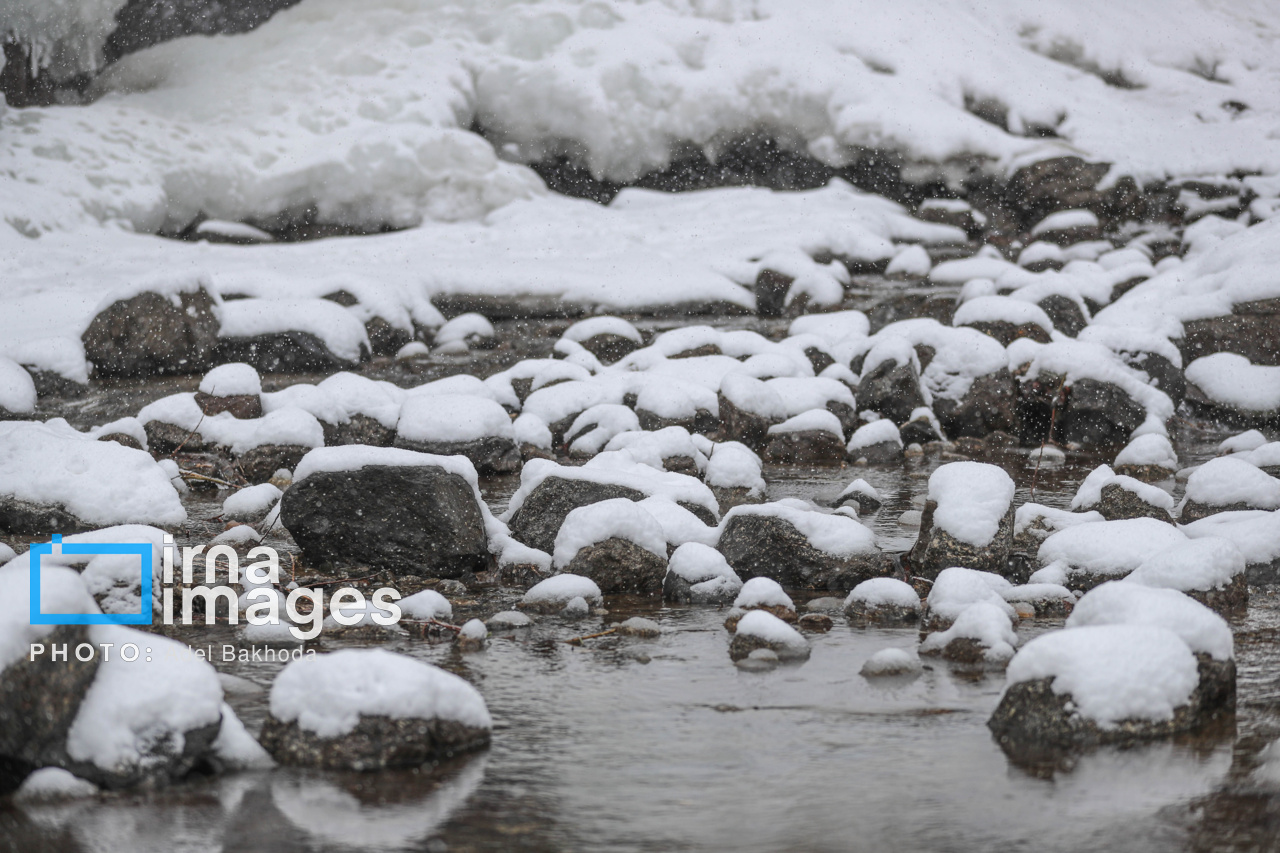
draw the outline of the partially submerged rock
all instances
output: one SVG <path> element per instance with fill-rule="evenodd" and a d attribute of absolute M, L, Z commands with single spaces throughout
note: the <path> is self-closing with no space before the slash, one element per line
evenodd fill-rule
<path fill-rule="evenodd" d="M 912 623 L 919 620 L 923 607 L 919 596 L 912 586 L 898 579 L 885 577 L 871 579 L 861 583 L 850 592 L 843 604 L 845 614 L 852 620 L 874 624 Z"/>
<path fill-rule="evenodd" d="M 1003 470 L 993 465 L 974 462 L 955 462 L 939 467 L 931 476 L 918 540 L 908 556 L 913 574 L 933 578 L 944 568 L 958 566 L 999 573 L 1004 570 L 1013 546 L 1014 512 L 1012 502 L 1014 491 L 1013 481 Z"/>
<path fill-rule="evenodd" d="M 380 649 L 348 649 L 329 654 L 295 660 L 282 670 L 272 685 L 270 710 L 261 735 L 262 744 L 279 763 L 327 769 L 369 771 L 420 765 L 488 745 L 492 722 L 481 695 L 463 679 L 420 661 Z"/>
<path fill-rule="evenodd" d="M 738 623 L 734 637 L 730 645 L 731 659 L 738 660 L 745 658 L 757 649 L 770 649 L 783 661 L 800 661 L 808 659 L 810 652 L 809 643 L 798 631 L 776 616 L 764 610 L 754 610 L 745 614 Z"/>

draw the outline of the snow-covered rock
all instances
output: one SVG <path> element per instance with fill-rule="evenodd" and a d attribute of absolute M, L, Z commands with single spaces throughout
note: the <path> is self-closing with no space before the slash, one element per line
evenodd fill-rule
<path fill-rule="evenodd" d="M 661 590 L 666 572 L 667 540 L 661 524 L 639 504 L 626 498 L 614 498 L 575 508 L 567 515 L 556 537 L 553 554 L 553 566 L 559 570 L 592 579 L 603 593 L 655 594 Z"/>
<path fill-rule="evenodd" d="M 989 602 L 1004 613 L 1006 620 L 1012 623 L 1017 617 L 1015 609 L 1005 600 L 1004 594 L 1014 586 L 1000 575 L 961 567 L 950 567 L 939 573 L 930 589 L 922 619 L 924 629 L 931 631 L 946 630 L 970 605 Z"/>
<path fill-rule="evenodd" d="M 1229 539 L 1245 556 L 1248 582 L 1258 584 L 1272 584 L 1280 581 L 1280 511 L 1260 511 L 1256 510 L 1218 513 L 1179 528 L 1192 540 L 1208 537 Z"/>
<path fill-rule="evenodd" d="M 31 375 L 19 364 L 13 360 L 0 355 L 0 420 L 8 420 L 33 414 L 37 404 L 37 390 Z"/>
<path fill-rule="evenodd" d="M 1018 640 L 1005 610 L 991 602 L 981 601 L 967 605 L 946 629 L 929 634 L 922 642 L 919 651 L 923 655 L 939 655 L 956 663 L 1004 665 L 1013 655 Z"/>
<path fill-rule="evenodd" d="M 262 745 L 281 763 L 341 770 L 375 770 L 398 767 L 413 767 L 457 753 L 483 747 L 489 743 L 492 721 L 481 694 L 463 679 L 421 661 L 381 649 L 348 649 L 328 654 L 301 658 L 288 664 L 276 678 L 271 688 L 270 711 L 261 736 Z"/>
<path fill-rule="evenodd" d="M 665 600 L 677 603 L 710 604 L 732 603 L 744 584 L 721 554 L 711 546 L 695 542 L 687 542 L 674 550 L 671 554 L 663 584 L 663 596 Z"/>
<path fill-rule="evenodd" d="M 1147 482 L 1155 482 L 1170 479 L 1175 475 L 1179 467 L 1177 456 L 1167 436 L 1152 433 L 1138 436 L 1128 443 L 1115 458 L 1114 467 L 1117 473 L 1128 476 Z"/>
<path fill-rule="evenodd" d="M 889 418 L 880 418 L 862 426 L 853 433 L 846 447 L 849 458 L 856 462 L 863 460 L 871 464 L 880 464 L 901 460 L 903 453 L 903 442 L 897 425 Z"/>
<path fill-rule="evenodd" d="M 540 613 L 554 613 L 562 611 L 566 606 L 578 600 L 592 607 L 600 607 L 604 602 L 598 585 L 591 579 L 571 574 L 559 574 L 541 581 L 527 591 L 520 603 L 520 608 Z"/>
<path fill-rule="evenodd" d="M 735 661 L 744 658 L 757 649 L 768 649 L 776 653 L 780 660 L 806 660 L 810 655 L 810 644 L 797 630 L 770 612 L 757 609 L 744 614 L 737 624 L 733 639 L 730 645 L 730 655 Z"/>
<path fill-rule="evenodd" d="M 919 595 L 909 584 L 895 578 L 884 577 L 869 579 L 857 585 L 843 601 L 844 613 L 851 619 L 873 623 L 889 623 L 914 622 L 918 620 L 923 609 Z"/>
<path fill-rule="evenodd" d="M 443 456 L 464 456 L 471 460 L 478 473 L 489 475 L 515 472 L 520 467 L 521 458 L 510 416 L 501 404 L 485 397 L 456 394 L 410 394 L 403 403 L 396 427 L 396 446 Z"/>
<path fill-rule="evenodd" d="M 1177 546 L 1186 542 L 1187 537 L 1172 525 L 1148 517 L 1124 520 L 1088 522 L 1060 530 L 1044 540 L 1036 554 L 1042 568 L 1031 577 L 1031 582 L 1057 583 L 1072 589 L 1088 590 L 1105 581 L 1124 577 L 1135 569 L 1154 552 Z"/>
<path fill-rule="evenodd" d="M 919 537 L 908 556 L 914 573 L 926 577 L 936 576 L 941 570 L 955 566 L 998 572 L 1002 571 L 1013 546 L 1014 505 L 1014 482 L 1004 470 L 994 465 L 967 461 L 949 463 L 939 467 L 930 477 Z"/>
<path fill-rule="evenodd" d="M 1280 508 L 1280 481 L 1240 458 L 1232 456 L 1212 459 L 1194 470 L 1188 478 L 1184 500 L 1178 517 L 1182 523 L 1190 523 L 1219 512 L 1257 509 L 1274 510 Z"/>

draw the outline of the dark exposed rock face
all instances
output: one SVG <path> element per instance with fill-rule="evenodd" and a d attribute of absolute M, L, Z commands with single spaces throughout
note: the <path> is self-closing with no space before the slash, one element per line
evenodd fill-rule
<path fill-rule="evenodd" d="M 158 43 L 188 35 L 210 35 L 246 32 L 265 22 L 277 11 L 296 4 L 300 0 L 131 0 L 116 14 L 117 28 L 108 39 L 104 49 L 105 58 L 110 61 Z"/>
<path fill-rule="evenodd" d="M 824 467 L 842 467 L 846 462 L 845 444 L 841 438 L 826 430 L 803 430 L 773 435 L 763 454 L 763 460 L 768 463 L 777 464 Z"/>
<path fill-rule="evenodd" d="M 889 464 L 900 462 L 904 457 L 904 445 L 899 441 L 884 441 L 853 449 L 848 453 L 851 461 L 865 460 L 870 465 Z"/>
<path fill-rule="evenodd" d="M 1018 393 L 1017 384 L 1007 369 L 1003 368 L 996 372 L 976 378 L 968 391 L 958 402 L 939 398 L 935 400 L 934 410 L 945 431 L 950 438 L 967 437 L 981 438 L 996 430 L 1017 434 L 1021 424 L 1018 412 Z"/>
<path fill-rule="evenodd" d="M 1131 367 L 1146 374 L 1152 385 L 1169 395 L 1175 406 L 1180 405 L 1187 393 L 1187 388 L 1184 371 L 1164 356 L 1157 353 L 1141 351 L 1122 351 L 1117 353 L 1123 361 Z"/>
<path fill-rule="evenodd" d="M 1056 294 L 1045 297 L 1037 304 L 1049 317 L 1055 329 L 1072 337 L 1076 337 L 1087 325 L 1087 319 L 1079 304 L 1066 296 Z"/>
<path fill-rule="evenodd" d="M 215 313 L 217 301 L 205 288 L 201 287 L 195 290 L 178 294 L 173 301 L 167 296 L 153 292 L 145 292 L 113 303 L 93 318 L 82 337 L 86 358 L 92 361 L 97 375 L 137 377 L 201 372 L 212 364 L 218 341 L 219 320 Z"/>
<path fill-rule="evenodd" d="M 1120 445 L 1128 441 L 1132 432 L 1145 421 L 1146 410 L 1118 386 L 1092 379 L 1081 379 L 1066 387 L 1062 386 L 1060 376 L 1042 373 L 1035 380 L 1020 382 L 1018 412 L 1021 422 L 1021 437 L 1027 444 L 1038 444 L 1048 436 L 1055 400 L 1059 409 L 1050 440 L 1066 443 L 1075 443 L 1088 447 Z"/>
<path fill-rule="evenodd" d="M 646 496 L 638 490 L 623 486 L 549 476 L 531 492 L 511 519 L 510 528 L 512 536 L 528 546 L 550 553 L 554 550 L 555 539 L 565 519 L 572 510 L 609 499 L 624 498 L 634 501 L 643 500 Z"/>
<path fill-rule="evenodd" d="M 374 418 L 360 414 L 354 414 L 346 424 L 331 424 L 321 421 L 326 446 L 336 446 L 358 444 L 380 447 L 392 446 L 396 437 L 395 429 L 384 426 Z"/>
<path fill-rule="evenodd" d="M 852 601 L 845 609 L 845 614 L 849 619 L 857 624 L 875 624 L 891 625 L 910 624 L 919 621 L 922 609 L 899 605 L 883 603 L 879 604 L 869 604 L 863 601 Z"/>
<path fill-rule="evenodd" d="M 311 448 L 295 445 L 278 445 L 268 444 L 251 449 L 236 459 L 236 466 L 249 483 L 256 484 L 267 482 L 277 470 L 284 469 L 292 471 Z"/>
<path fill-rule="evenodd" d="M 1095 188 L 1109 170 L 1109 165 L 1104 163 L 1092 164 L 1072 155 L 1038 161 L 1018 169 L 1008 183 L 1005 195 L 1009 206 L 1019 214 L 1024 225 L 1028 227 L 1054 211 L 1078 208 L 1093 209 L 1096 213 L 1106 202 L 1106 195 Z"/>
<path fill-rule="evenodd" d="M 597 584 L 603 594 L 615 594 L 624 593 L 646 595 L 655 595 L 661 592 L 667 567 L 665 560 L 634 543 L 620 538 L 612 538 L 581 549 L 570 562 L 564 571 L 590 578 Z"/>
<path fill-rule="evenodd" d="M 999 320 L 995 321 L 976 321 L 963 324 L 993 338 L 1006 347 L 1015 340 L 1026 338 L 1042 343 L 1049 343 L 1051 339 L 1049 333 L 1040 326 L 1034 323 L 1026 323 L 1016 324 L 1006 321 Z"/>
<path fill-rule="evenodd" d="M 192 452 L 200 452 L 206 448 L 199 433 L 157 420 L 151 420 L 143 425 L 150 452 L 160 455 L 165 455 L 175 452 L 180 446 L 183 451 Z"/>
<path fill-rule="evenodd" d="M 1244 613 L 1247 609 L 1249 594 L 1247 574 L 1240 574 L 1233 578 L 1227 585 L 1209 590 L 1185 590 L 1187 595 L 1227 618 Z"/>
<path fill-rule="evenodd" d="M 471 727 L 455 721 L 417 718 L 395 719 L 380 715 L 361 715 L 354 730 L 338 737 L 324 738 L 300 728 L 296 722 L 284 723 L 269 714 L 259 740 L 280 764 L 315 767 L 330 770 L 372 771 L 393 768 L 415 767 L 460 753 L 485 747 L 490 741 L 489 729 Z"/>
<path fill-rule="evenodd" d="M 1201 727 L 1219 714 L 1232 711 L 1235 706 L 1236 667 L 1234 661 L 1216 661 L 1200 653 L 1198 660 L 1200 679 L 1187 704 L 1176 709 L 1173 719 L 1167 721 L 1125 720 L 1113 728 L 1105 729 L 1076 713 L 1070 694 L 1054 694 L 1051 679 L 1038 679 L 1019 683 L 1009 687 L 987 724 L 1004 750 L 1012 755 L 1030 757 L 1106 743 L 1129 743 L 1168 736 Z"/>
<path fill-rule="evenodd" d="M 912 575 L 934 579 L 944 568 L 961 567 L 999 574 L 1004 574 L 1013 546 L 1014 509 L 1011 503 L 990 543 L 977 547 L 960 541 L 934 525 L 934 514 L 937 508 L 937 501 L 927 501 L 922 514 L 919 538 L 907 556 Z"/>
<path fill-rule="evenodd" d="M 604 364 L 613 364 L 642 346 L 630 338 L 615 334 L 601 333 L 580 342 L 582 346 L 594 355 Z"/>
<path fill-rule="evenodd" d="M 863 492 L 856 491 L 842 497 L 836 505 L 855 505 L 860 516 L 868 515 L 878 511 L 882 504 L 882 502 L 874 497 Z"/>
<path fill-rule="evenodd" d="M 313 474 L 288 488 L 282 501 L 281 519 L 298 544 L 309 564 L 323 570 L 339 571 L 347 566 L 368 566 L 394 573 L 452 578 L 487 569 L 490 562 L 483 513 L 471 487 L 462 476 L 434 466 L 373 466 L 350 471 Z"/>
<path fill-rule="evenodd" d="M 636 408 L 636 414 L 641 427 L 644 431 L 657 431 L 672 426 L 679 426 L 692 433 L 709 434 L 714 433 L 720 426 L 720 422 L 716 415 L 705 409 L 698 409 L 693 418 L 670 418 L 661 416 L 642 408 Z"/>
<path fill-rule="evenodd" d="M 1155 483 L 1174 478 L 1176 474 L 1176 470 L 1157 465 L 1115 465 L 1116 474 L 1132 477 L 1143 482 Z"/>
<path fill-rule="evenodd" d="M 906 423 L 915 409 L 926 405 L 920 386 L 920 376 L 913 363 L 901 364 L 892 360 L 887 360 L 876 366 L 868 375 L 862 377 L 859 385 L 858 404 L 861 409 L 875 411 L 899 425 Z"/>
<path fill-rule="evenodd" d="M 782 421 L 738 408 L 722 392 L 718 397 L 718 407 L 723 436 L 727 440 L 737 440 L 759 453 L 769 442 L 768 428 Z"/>
<path fill-rule="evenodd" d="M 764 503 L 766 499 L 765 493 L 757 493 L 746 487 L 721 487 L 711 486 L 722 516 L 735 506 Z"/>
<path fill-rule="evenodd" d="M 184 777 L 203 761 L 207 761 L 221 726 L 221 718 L 214 723 L 181 732 L 180 744 L 176 738 L 168 737 L 149 744 L 143 751 L 143 758 L 139 763 L 119 766 L 106 770 L 95 765 L 63 759 L 61 764 L 78 776 L 107 789 L 154 786 L 176 781 Z"/>
<path fill-rule="evenodd" d="M 395 446 L 436 455 L 447 456 L 459 455 L 467 457 L 473 464 L 480 475 L 485 476 L 518 472 L 522 465 L 521 451 L 513 439 L 496 436 L 487 436 L 476 440 L 461 442 L 430 442 L 410 441 L 400 438 L 395 439 Z"/>
<path fill-rule="evenodd" d="M 33 661 L 25 654 L 0 672 L 0 791 L 14 788 L 33 770 L 56 763 L 84 696 L 96 676 L 100 658 L 95 655 L 90 661 L 79 661 L 73 653 L 65 660 L 54 661 L 47 652 Z M 88 641 L 88 628 L 84 626 L 57 626 L 43 641 L 47 648 L 65 643 L 69 650 Z"/>
<path fill-rule="evenodd" d="M 309 332 L 285 331 L 249 337 L 223 337 L 218 344 L 216 357 L 219 362 L 245 362 L 264 373 L 300 373 L 315 372 L 330 373 L 353 368 L 358 365 L 335 354 L 317 337 Z M 362 360 L 368 359 L 368 350 L 362 350 Z"/>
<path fill-rule="evenodd" d="M 1280 298 L 1235 304 L 1230 315 L 1184 322 L 1184 337 L 1178 342 L 1185 364 L 1203 356 L 1221 352 L 1233 352 L 1244 356 L 1257 365 L 1280 365 Z"/>
<path fill-rule="evenodd" d="M 795 278 L 773 270 L 765 269 L 758 274 L 755 284 L 755 293 L 757 304 L 757 313 L 763 317 L 774 317 L 783 316 L 786 296 Z"/>
<path fill-rule="evenodd" d="M 1139 495 L 1120 484 L 1112 482 L 1102 487 L 1100 499 L 1097 504 L 1087 508 L 1097 510 L 1106 520 L 1115 520 L 1139 518 L 1151 518 L 1172 523 L 1172 518 L 1167 510 L 1144 501 Z"/>
<path fill-rule="evenodd" d="M 1187 524 L 1218 513 L 1236 511 L 1253 510 L 1258 508 L 1243 502 L 1220 506 L 1211 505 L 1189 500 L 1182 505 L 1178 520 L 1180 524 Z"/>
<path fill-rule="evenodd" d="M 92 527 L 61 505 L 36 503 L 5 495 L 0 495 L 0 532 L 17 536 L 42 536 L 57 533 L 69 533 L 87 530 Z"/>
<path fill-rule="evenodd" d="M 763 515 L 739 515 L 727 520 L 717 548 L 744 581 L 757 577 L 769 577 L 790 588 L 830 590 L 849 590 L 866 579 L 888 575 L 892 569 L 891 558 L 878 551 L 847 557 L 836 556 L 816 549 L 791 523 L 780 517 Z"/>
<path fill-rule="evenodd" d="M 212 416 L 223 412 L 230 412 L 234 417 L 242 419 L 262 418 L 263 412 L 260 396 L 255 394 L 245 395 L 215 396 L 199 391 L 194 395 L 194 400 L 204 414 L 208 416 Z"/>
<path fill-rule="evenodd" d="M 730 658 L 736 661 L 747 658 L 752 652 L 758 649 L 769 649 L 775 652 L 780 660 L 802 661 L 809 659 L 811 651 L 808 646 L 796 647 L 771 642 L 758 636 L 746 636 L 736 633 L 730 645 Z"/>

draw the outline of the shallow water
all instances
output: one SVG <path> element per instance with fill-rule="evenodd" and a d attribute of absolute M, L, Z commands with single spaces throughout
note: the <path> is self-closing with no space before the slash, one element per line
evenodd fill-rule
<path fill-rule="evenodd" d="M 69 804 L 24 806 L 0 800 L 0 851 L 72 851 L 625 850 L 1034 850 L 1039 851 L 1212 849 L 1231 840 L 1233 824 L 1209 825 L 1187 811 L 1188 804 L 1215 793 L 1240 759 L 1280 733 L 1280 598 L 1256 589 L 1248 614 L 1238 620 L 1239 710 L 1235 726 L 1194 738 L 1083 754 L 1071 769 L 1020 768 L 1006 759 L 984 725 L 1004 686 L 1002 676 L 932 661 L 918 678 L 867 681 L 858 671 L 879 648 L 916 644 L 916 629 L 854 629 L 839 615 L 831 633 L 812 636 L 811 660 L 762 673 L 741 671 L 730 661 L 721 608 L 665 606 L 654 600 L 610 600 L 609 615 L 573 622 L 545 616 L 529 631 L 493 637 L 484 652 L 462 654 L 450 645 L 395 638 L 386 647 L 456 671 L 480 688 L 497 723 L 491 749 L 433 770 L 360 775 L 283 770 L 193 780 L 162 791 L 112 794 Z M 886 499 L 870 523 L 889 552 L 909 549 L 918 531 L 897 521 L 902 512 L 918 507 L 930 472 L 943 461 L 935 454 L 892 467 L 766 470 L 771 496 L 829 501 L 854 477 L 865 477 Z M 192 629 L 183 639 L 212 649 L 214 664 L 227 676 L 228 700 L 253 732 L 260 726 L 278 661 L 221 661 L 221 645 L 235 642 L 230 628 Z M 1065 465 L 1034 472 L 1025 455 L 1012 451 L 994 459 L 1016 478 L 1019 502 L 1035 500 L 1064 507 L 1086 473 L 1106 458 L 1071 453 Z M 184 384 L 176 381 L 118 387 L 52 406 L 58 415 L 101 423 Z M 594 633 L 633 614 L 653 618 L 666 632 L 655 641 L 611 636 L 570 646 L 568 638 Z M 1174 437 L 1185 465 L 1204 460 L 1225 433 L 1202 425 L 1178 423 Z M 480 593 L 474 605 L 455 607 L 455 622 L 513 607 L 517 590 Z M 217 527 L 218 500 L 191 499 L 189 535 L 198 538 Z M 483 484 L 495 511 L 504 507 L 519 479 L 505 478 Z M 1061 623 L 1040 619 L 1018 626 L 1021 642 Z M 325 640 L 322 650 L 360 644 Z"/>

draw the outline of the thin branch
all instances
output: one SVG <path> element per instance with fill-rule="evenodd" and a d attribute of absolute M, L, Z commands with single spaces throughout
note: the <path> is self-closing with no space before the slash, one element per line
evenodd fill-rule
<path fill-rule="evenodd" d="M 202 409 L 202 413 L 196 425 L 187 435 L 179 445 L 169 454 L 168 458 L 172 459 L 186 444 L 193 436 L 197 434 L 205 418 L 205 414 Z"/>
<path fill-rule="evenodd" d="M 1038 475 L 1043 458 L 1044 449 L 1052 438 L 1061 397 L 1065 386 L 1066 374 L 1064 374 L 1054 395 L 1051 410 L 1051 418 L 1046 436 L 1040 447 L 1030 489 L 1030 498 L 1033 502 L 1038 479 Z"/>
<path fill-rule="evenodd" d="M 563 642 L 573 645 L 581 645 L 583 641 L 608 636 L 616 633 L 618 629 L 614 628 L 600 632 L 568 639 Z"/>

